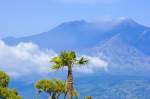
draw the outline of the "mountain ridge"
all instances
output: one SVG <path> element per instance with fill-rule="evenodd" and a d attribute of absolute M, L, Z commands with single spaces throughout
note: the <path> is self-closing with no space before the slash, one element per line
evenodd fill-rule
<path fill-rule="evenodd" d="M 123 19 L 118 21 L 113 22 L 115 21 L 102 22 L 102 25 L 98 25 L 101 23 L 93 23 L 87 22 L 83 20 L 79 21 L 75 21 L 67 22 L 61 24 L 51 30 L 47 32 L 45 32 L 35 35 L 18 38 L 9 37 L 7 38 L 3 38 L 4 42 L 9 45 L 15 45 L 19 43 L 20 42 L 32 42 L 38 44 L 40 47 L 45 48 L 51 48 L 58 51 L 65 50 L 78 50 L 92 47 L 104 40 L 109 39 L 113 36 L 117 35 L 118 33 L 122 35 L 120 36 L 124 41 L 133 46 L 141 50 L 146 54 L 150 55 L 150 49 L 149 45 L 150 41 L 150 28 L 144 26 L 139 24 L 133 20 L 131 19 Z M 104 23 L 108 23 L 104 25 L 103 26 Z M 110 28 L 109 26 L 110 24 Z M 108 25 L 108 29 L 107 27 Z M 65 48 L 64 46 L 65 44 Z"/>
<path fill-rule="evenodd" d="M 83 20 L 63 23 L 62 24 L 47 32 L 42 33 L 40 34 L 27 37 L 19 38 L 13 38 L 3 39 L 5 43 L 9 45 L 13 45 L 17 44 L 21 42 L 32 42 L 36 44 L 41 48 L 45 48 L 52 49 L 55 51 L 69 50 L 73 50 L 85 53 L 100 57 L 101 58 L 105 60 L 109 63 L 108 67 L 109 71 L 114 73 L 118 73 L 133 74 L 137 74 L 139 71 L 139 74 L 143 75 L 149 74 L 150 68 L 149 66 L 150 62 L 150 45 L 149 47 L 150 41 L 150 28 L 144 26 L 139 24 L 133 20 L 131 19 L 126 19 L 115 22 L 109 22 L 116 25 L 109 25 L 113 27 L 106 29 L 99 28 L 102 26 L 102 27 L 106 27 L 102 25 L 99 27 L 98 24 L 95 24 L 87 22 Z M 89 51 L 85 50 L 88 49 Z"/>

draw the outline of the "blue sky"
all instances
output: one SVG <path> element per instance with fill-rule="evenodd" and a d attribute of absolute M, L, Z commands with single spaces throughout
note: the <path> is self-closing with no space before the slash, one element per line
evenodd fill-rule
<path fill-rule="evenodd" d="M 150 19 L 149 21 L 150 15 L 149 11 L 150 9 L 150 0 L 0 0 L 0 38 L 8 36 L 19 36 L 30 35 L 39 33 L 50 30 L 52 28 L 63 22 L 83 19 L 89 21 L 107 20 L 112 19 L 117 19 L 120 17 L 126 17 L 131 18 L 140 23 L 147 26 L 150 26 Z"/>

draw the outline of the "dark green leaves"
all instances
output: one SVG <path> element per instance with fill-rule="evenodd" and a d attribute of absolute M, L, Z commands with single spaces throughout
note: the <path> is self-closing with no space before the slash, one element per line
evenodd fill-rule
<path fill-rule="evenodd" d="M 86 58 L 82 57 L 77 61 L 77 64 L 82 65 L 89 63 L 88 62 L 88 60 Z"/>
<path fill-rule="evenodd" d="M 0 87 L 7 87 L 10 79 L 8 75 L 5 73 L 1 71 L 0 72 Z"/>
<path fill-rule="evenodd" d="M 20 95 L 19 97 L 18 94 L 15 90 L 11 90 L 7 88 L 0 88 L 0 97 L 5 97 L 1 99 L 22 99 Z"/>
<path fill-rule="evenodd" d="M 63 61 L 74 61 L 76 59 L 76 55 L 74 51 L 62 51 L 60 55 L 61 58 L 65 60 Z"/>

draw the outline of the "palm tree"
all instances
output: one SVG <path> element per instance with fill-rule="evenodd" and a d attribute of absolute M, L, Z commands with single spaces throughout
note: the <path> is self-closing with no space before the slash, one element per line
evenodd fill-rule
<path fill-rule="evenodd" d="M 73 84 L 73 79 L 72 68 L 75 64 L 78 65 L 83 65 L 87 63 L 89 61 L 83 57 L 82 57 L 79 59 L 77 59 L 76 53 L 73 51 L 64 51 L 60 53 L 61 54 L 57 56 L 53 58 L 52 58 L 51 62 L 53 62 L 52 70 L 53 69 L 57 70 L 63 68 L 63 67 L 67 67 L 68 68 L 67 83 L 66 81 L 67 87 L 68 98 L 71 99 L 73 98 L 73 89 L 74 91 Z"/>

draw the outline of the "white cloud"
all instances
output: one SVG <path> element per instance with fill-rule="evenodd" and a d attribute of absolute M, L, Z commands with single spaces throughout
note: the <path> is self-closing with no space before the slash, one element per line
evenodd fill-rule
<path fill-rule="evenodd" d="M 98 57 L 89 56 L 85 55 L 82 56 L 86 57 L 89 61 L 88 65 L 87 63 L 86 66 L 80 67 L 82 66 L 75 68 L 78 72 L 91 73 L 95 73 L 93 72 L 99 70 L 103 70 L 107 71 L 107 67 L 108 63 L 107 62 L 103 60 Z"/>
<path fill-rule="evenodd" d="M 38 75 L 36 74 L 43 75 L 48 73 L 52 70 L 50 68 L 50 64 L 49 62 L 51 58 L 57 55 L 57 53 L 52 50 L 44 50 L 46 51 L 41 50 L 38 46 L 32 43 L 19 43 L 18 45 L 14 46 L 10 46 L 6 45 L 3 41 L 0 40 L 0 70 L 2 70 L 6 72 L 12 77 L 20 77 L 28 75 Z M 83 69 L 75 68 L 76 71 L 82 72 L 91 73 L 98 69 L 100 69 L 102 68 L 106 70 L 107 68 L 107 62 L 104 61 L 99 58 L 95 57 L 88 56 L 84 56 L 86 57 L 90 60 L 88 65 L 82 68 L 85 68 Z"/>
<path fill-rule="evenodd" d="M 51 57 L 55 56 L 56 54 L 55 52 L 51 51 L 41 51 L 38 47 L 37 45 L 30 43 L 21 43 L 16 46 L 10 46 L 6 45 L 3 41 L 0 41 L 0 70 L 4 70 L 5 71 L 10 75 L 14 77 L 23 76 L 23 75 L 32 74 L 38 73 L 39 74 L 47 73 L 50 69 L 50 64 L 48 63 Z"/>

